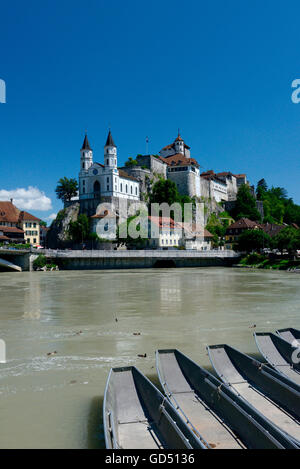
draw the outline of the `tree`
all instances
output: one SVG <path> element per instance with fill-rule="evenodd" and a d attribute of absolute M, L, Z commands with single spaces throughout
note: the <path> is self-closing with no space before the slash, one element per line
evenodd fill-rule
<path fill-rule="evenodd" d="M 182 221 L 188 217 L 188 213 L 184 213 L 184 204 L 191 204 L 194 208 L 195 200 L 186 195 L 181 195 L 178 191 L 176 184 L 172 181 L 168 179 L 166 180 L 162 178 L 154 184 L 152 190 L 149 197 L 149 204 L 156 203 L 160 204 L 165 203 L 170 206 L 175 203 L 180 204 L 181 207 L 178 207 L 178 212 L 171 211 L 170 216 L 178 222 L 180 217 Z"/>
<path fill-rule="evenodd" d="M 238 251 L 244 251 L 248 252 L 257 251 L 264 248 L 270 247 L 272 242 L 271 237 L 262 230 L 260 229 L 256 229 L 252 230 L 246 230 L 239 236 L 236 247 Z"/>
<path fill-rule="evenodd" d="M 127 161 L 125 162 L 125 166 L 128 167 L 137 166 L 138 164 L 137 160 L 132 158 L 133 157 L 129 157 Z"/>
<path fill-rule="evenodd" d="M 281 230 L 273 239 L 273 247 L 278 249 L 282 252 L 284 249 L 286 250 L 290 253 L 294 252 L 298 249 L 300 249 L 300 230 L 298 230 L 292 227 L 286 227 Z"/>
<path fill-rule="evenodd" d="M 141 235 L 138 236 L 140 237 L 134 238 L 129 235 L 129 224 L 137 222 L 136 229 L 137 232 L 141 231 L 141 228 L 138 222 L 138 217 L 139 216 L 135 215 L 134 216 L 128 217 L 123 223 L 118 226 L 117 231 L 117 242 L 119 247 L 121 244 L 125 244 L 128 249 L 143 249 L 145 248 L 147 244 L 148 238 L 141 237 Z M 127 235 L 125 239 L 125 237 L 121 237 L 120 234 L 125 228 L 126 230 Z"/>
<path fill-rule="evenodd" d="M 77 221 L 73 222 L 71 221 L 69 224 L 69 234 L 71 238 L 74 242 L 82 242 L 88 238 L 89 236 L 90 229 L 90 225 L 89 220 L 86 214 L 80 214 L 78 217 Z"/>
<path fill-rule="evenodd" d="M 181 199 L 176 184 L 172 181 L 168 179 L 167 180 L 161 179 L 154 184 L 150 196 L 150 203 L 167 203 L 169 206 L 176 202 L 180 203 Z"/>
<path fill-rule="evenodd" d="M 56 187 L 55 191 L 57 195 L 57 198 L 62 200 L 64 202 L 70 201 L 71 199 L 77 195 L 78 191 L 78 185 L 77 180 L 73 178 L 69 179 L 66 177 L 62 178 L 60 178 Z"/>
<path fill-rule="evenodd" d="M 249 186 L 245 184 L 243 184 L 238 191 L 236 203 L 234 208 L 232 211 L 232 216 L 236 219 L 244 218 L 248 218 L 254 221 L 261 221 L 261 216 L 257 209 L 256 200 L 252 194 L 251 194 Z"/>
<path fill-rule="evenodd" d="M 267 192 L 268 188 L 267 184 L 264 178 L 259 181 L 258 180 L 256 191 L 257 198 L 258 200 L 262 200 L 265 193 Z"/>

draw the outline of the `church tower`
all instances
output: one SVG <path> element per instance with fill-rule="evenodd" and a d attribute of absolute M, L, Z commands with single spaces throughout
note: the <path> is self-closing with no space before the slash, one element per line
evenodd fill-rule
<path fill-rule="evenodd" d="M 112 169 L 117 168 L 117 148 L 113 140 L 112 135 L 110 129 L 109 131 L 106 143 L 104 147 L 104 164 L 106 168 Z"/>
<path fill-rule="evenodd" d="M 87 134 L 85 134 L 84 142 L 80 151 L 81 156 L 80 161 L 80 170 L 82 171 L 86 171 L 92 166 L 93 162 L 93 152 L 90 146 L 88 139 Z"/>

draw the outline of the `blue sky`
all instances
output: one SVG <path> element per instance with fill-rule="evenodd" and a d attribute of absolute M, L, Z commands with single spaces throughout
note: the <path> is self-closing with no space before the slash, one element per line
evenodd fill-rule
<path fill-rule="evenodd" d="M 295 202 L 300 203 L 300 106 L 291 102 L 292 80 L 300 78 L 299 41 L 299 25 L 300 3 L 295 1 L 282 2 L 266 0 L 168 1 L 116 1 L 90 0 L 82 1 L 16 0 L 12 2 L 2 2 L 0 20 L 0 78 L 6 81 L 8 102 L 0 105 L 0 196 L 22 188 L 32 203 L 31 212 L 45 219 L 52 213 L 56 213 L 62 206 L 56 199 L 54 190 L 59 177 L 77 177 L 79 169 L 79 152 L 86 128 L 96 161 L 102 162 L 104 145 L 109 125 L 118 148 L 119 165 L 123 164 L 127 158 L 146 151 L 145 138 L 150 137 L 149 151 L 155 153 L 175 139 L 178 128 L 203 170 L 245 172 L 253 185 L 263 176 L 270 186 L 284 186 Z M 33 196 L 29 186 L 38 189 Z"/>

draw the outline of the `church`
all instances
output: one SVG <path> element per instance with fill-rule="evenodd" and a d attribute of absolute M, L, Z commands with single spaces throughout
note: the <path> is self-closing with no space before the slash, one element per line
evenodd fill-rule
<path fill-rule="evenodd" d="M 80 153 L 79 191 L 79 200 L 83 211 L 90 215 L 94 215 L 96 207 L 100 203 L 100 199 L 108 202 L 122 198 L 132 201 L 136 201 L 140 200 L 140 192 L 139 181 L 133 176 L 118 168 L 117 155 L 117 148 L 115 144 L 110 129 L 108 135 L 104 149 L 103 163 L 94 162 L 93 155 L 93 151 L 89 143 L 87 135 L 85 135 L 84 141 Z"/>

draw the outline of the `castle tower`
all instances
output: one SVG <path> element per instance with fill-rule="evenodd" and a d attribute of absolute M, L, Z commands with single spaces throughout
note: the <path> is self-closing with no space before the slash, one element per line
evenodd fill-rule
<path fill-rule="evenodd" d="M 184 155 L 185 151 L 184 150 L 184 142 L 180 135 L 179 130 L 178 128 L 178 135 L 174 142 L 175 149 L 176 153 L 180 153 Z"/>
<path fill-rule="evenodd" d="M 106 168 L 117 168 L 117 148 L 113 140 L 112 135 L 110 129 L 109 131 L 106 143 L 104 147 L 104 164 Z"/>
<path fill-rule="evenodd" d="M 87 134 L 85 134 L 84 142 L 80 151 L 81 156 L 80 161 L 80 170 L 82 171 L 86 171 L 92 166 L 93 162 L 93 152 L 90 146 L 88 139 Z"/>

